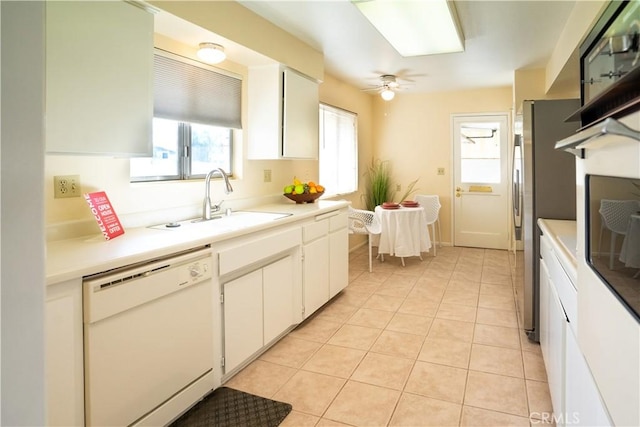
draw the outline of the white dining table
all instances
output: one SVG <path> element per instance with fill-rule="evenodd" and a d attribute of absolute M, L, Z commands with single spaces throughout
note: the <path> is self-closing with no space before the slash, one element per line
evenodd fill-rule
<path fill-rule="evenodd" d="M 423 207 L 405 207 L 401 206 L 396 209 L 386 209 L 381 206 L 376 206 L 375 212 L 381 224 L 381 232 L 378 241 L 378 254 L 385 254 L 400 257 L 404 267 L 404 257 L 417 256 L 422 260 L 421 254 L 430 250 L 431 246 L 431 242 Z"/>

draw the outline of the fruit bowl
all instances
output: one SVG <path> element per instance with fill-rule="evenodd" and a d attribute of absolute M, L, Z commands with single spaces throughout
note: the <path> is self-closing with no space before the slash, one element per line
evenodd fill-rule
<path fill-rule="evenodd" d="M 298 204 L 308 203 L 312 203 L 324 193 L 325 192 L 311 193 L 306 193 L 298 194 L 284 193 L 284 196 L 297 203 Z"/>

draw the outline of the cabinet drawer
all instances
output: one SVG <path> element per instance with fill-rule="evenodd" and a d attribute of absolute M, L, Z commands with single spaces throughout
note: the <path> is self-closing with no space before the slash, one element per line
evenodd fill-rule
<path fill-rule="evenodd" d="M 286 251 L 300 244 L 300 228 L 294 228 L 284 231 L 277 232 L 269 235 L 242 243 L 219 252 L 219 275 L 222 276 L 263 260 L 282 252 Z"/>
<path fill-rule="evenodd" d="M 307 243 L 319 238 L 327 235 L 329 231 L 329 219 L 320 219 L 315 222 L 303 225 L 303 242 Z"/>
<path fill-rule="evenodd" d="M 340 229 L 347 227 L 348 223 L 348 214 L 345 210 L 345 212 L 341 212 L 337 215 L 329 218 L 329 227 L 330 233 Z"/>
<path fill-rule="evenodd" d="M 547 264 L 552 281 L 567 317 L 569 324 L 573 332 L 577 334 L 577 292 L 569 277 L 562 266 L 548 237 L 544 236 L 541 239 L 541 254 Z"/>

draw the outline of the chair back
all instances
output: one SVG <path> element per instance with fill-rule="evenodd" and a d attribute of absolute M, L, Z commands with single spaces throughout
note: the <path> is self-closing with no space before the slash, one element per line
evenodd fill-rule
<path fill-rule="evenodd" d="M 632 214 L 638 213 L 640 210 L 640 201 L 636 200 L 614 200 L 602 199 L 601 202 L 599 212 L 606 227 L 608 229 L 619 234 L 626 234 L 628 222 Z"/>
<path fill-rule="evenodd" d="M 381 226 L 377 217 L 374 212 L 366 210 L 355 209 L 350 206 L 348 207 L 349 229 L 350 233 L 361 234 L 379 234 L 381 231 Z"/>
<path fill-rule="evenodd" d="M 416 195 L 415 199 L 424 209 L 426 219 L 428 224 L 433 224 L 438 219 L 439 211 L 441 207 L 438 195 Z"/>

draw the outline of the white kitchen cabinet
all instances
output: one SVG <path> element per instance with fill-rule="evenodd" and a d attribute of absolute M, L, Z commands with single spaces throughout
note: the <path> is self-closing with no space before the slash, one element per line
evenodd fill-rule
<path fill-rule="evenodd" d="M 577 325 L 577 292 L 556 252 L 561 250 L 550 234 L 543 234 L 540 241 L 540 343 L 546 369 L 556 425 L 607 426 L 611 424 L 593 377 L 580 349 L 576 337 L 578 332 Z"/>
<path fill-rule="evenodd" d="M 46 290 L 45 316 L 46 356 L 46 366 L 47 425 L 56 426 L 80 426 L 84 424 L 83 328 L 82 317 L 82 289 L 81 278 L 48 286 Z"/>
<path fill-rule="evenodd" d="M 280 336 L 295 323 L 295 309 L 294 298 L 295 290 L 294 273 L 294 258 L 290 255 L 264 267 L 223 284 L 224 338 L 224 362 L 225 373 L 231 372 L 254 354 Z"/>
<path fill-rule="evenodd" d="M 304 313 L 305 318 L 310 316 L 339 292 L 348 285 L 348 245 L 347 214 L 346 209 L 316 216 L 314 220 L 303 225 L 303 265 Z"/>
<path fill-rule="evenodd" d="M 609 419 L 607 412 L 592 375 L 580 349 L 576 338 L 571 330 L 568 330 L 566 337 L 566 358 L 565 365 L 566 369 L 565 382 L 566 386 L 565 393 L 565 404 L 566 424 L 576 426 L 595 426 L 604 427 L 613 425 Z"/>
<path fill-rule="evenodd" d="M 328 218 L 320 220 L 303 226 L 303 282 L 304 304 L 304 317 L 306 318 L 310 316 L 329 300 L 329 274 L 328 270 L 329 262 L 329 240 L 328 236 L 329 226 Z"/>
<path fill-rule="evenodd" d="M 273 232 L 271 231 L 234 239 L 218 247 L 218 280 L 221 296 L 221 304 L 222 336 L 217 340 L 222 347 L 220 356 L 224 358 L 224 374 L 226 379 L 245 363 L 264 349 L 302 320 L 302 282 L 300 274 L 300 253 L 301 235 L 300 224 Z"/>
<path fill-rule="evenodd" d="M 348 285 L 348 270 L 349 266 L 348 239 L 348 212 L 341 211 L 339 215 L 334 216 L 330 218 L 329 251 L 329 298 L 333 298 L 336 295 Z"/>
<path fill-rule="evenodd" d="M 300 309 L 299 304 L 295 304 L 294 260 L 292 256 L 289 256 L 267 266 L 263 270 L 263 284 L 264 334 L 263 341 L 264 345 L 268 344 L 279 336 L 296 322 L 296 312 Z"/>
<path fill-rule="evenodd" d="M 46 152 L 51 153 L 63 153 L 126 156 L 148 156 L 152 155 L 151 130 L 153 111 L 153 15 L 145 9 L 123 1 L 89 2 L 65 1 L 53 1 L 46 4 Z"/>
<path fill-rule="evenodd" d="M 224 284 L 224 361 L 225 372 L 229 372 L 242 363 L 263 346 L 263 307 L 262 270 L 258 270 Z"/>
<path fill-rule="evenodd" d="M 317 82 L 293 70 L 275 64 L 249 68 L 248 85 L 248 159 L 318 159 L 319 119 L 319 95 Z"/>
<path fill-rule="evenodd" d="M 540 259 L 540 323 L 541 327 L 540 334 L 540 342 L 547 373 L 549 388 L 555 415 L 564 413 L 564 374 L 565 348 L 566 318 L 560 301 L 555 290 L 554 284 L 544 259 Z"/>

